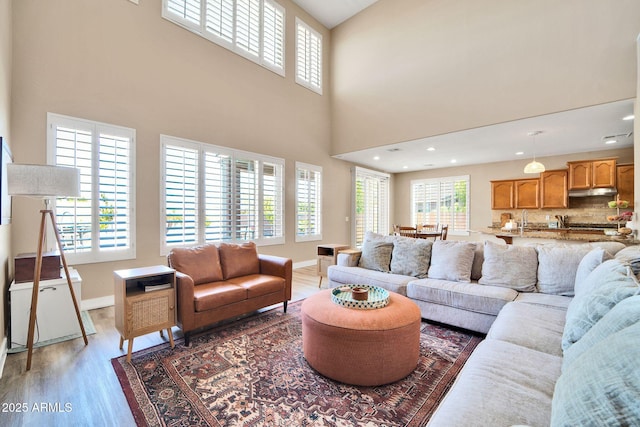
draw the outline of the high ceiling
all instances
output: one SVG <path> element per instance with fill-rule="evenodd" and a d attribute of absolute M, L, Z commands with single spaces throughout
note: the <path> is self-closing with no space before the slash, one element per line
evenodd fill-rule
<path fill-rule="evenodd" d="M 611 103 L 488 126 L 457 132 L 386 145 L 334 156 L 341 159 L 387 172 L 394 173 L 505 161 L 529 162 L 533 156 L 542 157 L 629 147 L 633 146 L 633 120 L 621 120 L 627 116 L 632 115 L 634 100 L 630 99 Z M 330 30 L 377 1 L 373 0 L 292 0 Z M 543 132 L 534 137 L 528 135 L 535 131 Z M 604 142 L 616 139 L 613 145 Z"/>
<path fill-rule="evenodd" d="M 377 1 L 378 0 L 292 0 L 326 27 L 330 29 L 341 23 Z"/>

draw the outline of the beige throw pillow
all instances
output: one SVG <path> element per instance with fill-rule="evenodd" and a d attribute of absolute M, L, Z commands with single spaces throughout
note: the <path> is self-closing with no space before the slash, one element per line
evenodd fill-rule
<path fill-rule="evenodd" d="M 470 282 L 472 266 L 475 253 L 476 244 L 472 242 L 444 240 L 436 240 L 433 244 L 432 248 L 431 261 L 428 271 L 428 278 L 447 280 L 461 282 Z"/>
<path fill-rule="evenodd" d="M 484 245 L 484 260 L 482 270 L 482 276 L 478 283 L 485 285 L 491 285 L 511 288 L 521 292 L 533 292 L 536 288 L 536 278 L 538 259 L 536 250 L 532 247 L 501 244 L 486 241 Z"/>

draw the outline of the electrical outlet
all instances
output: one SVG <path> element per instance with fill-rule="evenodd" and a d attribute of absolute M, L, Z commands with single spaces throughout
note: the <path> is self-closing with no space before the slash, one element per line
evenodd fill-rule
<path fill-rule="evenodd" d="M 550 219 L 550 215 L 546 215 L 546 220 L 549 221 Z"/>
<path fill-rule="evenodd" d="M 349 222 L 349 218 L 347 215 L 345 218 L 346 223 L 347 222 Z"/>

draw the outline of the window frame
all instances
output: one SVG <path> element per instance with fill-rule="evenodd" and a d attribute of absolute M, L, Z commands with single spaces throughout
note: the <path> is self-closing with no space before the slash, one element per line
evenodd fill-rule
<path fill-rule="evenodd" d="M 162 0 L 162 9 L 161 13 L 163 18 L 188 30 L 253 62 L 281 76 L 285 77 L 286 59 L 286 9 L 274 0 L 226 0 L 233 2 L 233 12 L 231 41 L 208 30 L 206 18 L 207 14 L 207 0 L 191 0 L 199 3 L 199 22 L 195 23 L 171 11 L 168 6 L 171 0 Z M 254 54 L 238 44 L 237 32 L 237 21 L 238 1 L 259 1 L 259 39 L 258 43 L 259 47 L 258 53 Z M 281 46 L 274 43 L 274 52 L 280 52 L 281 60 L 280 66 L 265 58 L 265 15 L 264 11 L 265 3 L 281 14 L 282 25 Z"/>
<path fill-rule="evenodd" d="M 322 167 L 314 165 L 296 161 L 296 217 L 296 226 L 295 241 L 300 242 L 315 241 L 322 240 L 322 182 L 323 177 L 322 172 Z M 301 201 L 300 180 L 299 171 L 303 171 L 311 173 L 319 174 L 319 178 L 317 180 L 317 186 L 314 199 L 312 202 L 314 206 L 315 214 L 313 215 L 315 218 L 314 222 L 316 225 L 312 233 L 300 234 L 300 221 L 301 213 L 300 209 Z M 309 182 L 310 178 L 304 181 Z"/>
<path fill-rule="evenodd" d="M 321 95 L 323 94 L 323 39 L 322 34 L 315 30 L 298 17 L 296 17 L 295 24 L 295 79 L 296 83 L 308 89 Z M 315 37 L 319 45 L 319 51 L 315 59 L 311 48 L 311 43 Z M 299 63 L 302 52 L 304 53 L 305 61 L 304 67 L 305 71 L 305 76 L 300 76 L 300 70 L 303 66 Z M 300 37 L 300 27 L 305 31 L 305 36 L 304 51 L 300 52 L 303 46 Z M 316 85 L 311 77 L 315 71 L 318 76 L 318 84 Z M 315 70 L 313 69 L 315 63 Z"/>
<path fill-rule="evenodd" d="M 161 134 L 160 139 L 160 234 L 161 238 L 160 251 L 162 256 L 167 255 L 173 247 L 186 247 L 208 243 L 227 242 L 241 243 L 251 241 L 260 246 L 276 245 L 285 243 L 285 214 L 284 210 L 285 200 L 285 159 L 235 149 Z M 196 226 L 196 238 L 193 242 L 167 243 L 166 222 L 166 176 L 165 163 L 167 146 L 181 146 L 198 152 Z M 279 215 L 275 221 L 279 234 L 273 237 L 264 236 L 264 229 L 259 226 L 259 236 L 242 239 L 234 238 L 239 232 L 236 226 L 238 215 L 236 210 L 237 196 L 236 189 L 238 184 L 234 175 L 238 161 L 255 161 L 259 163 L 258 178 L 260 184 L 257 188 L 258 208 L 258 221 L 264 221 L 264 173 L 263 165 L 277 165 L 279 173 L 274 186 L 277 190 L 277 200 L 274 207 L 275 215 Z M 230 239 L 211 239 L 207 240 L 205 182 L 207 178 L 205 171 L 205 153 L 225 155 L 230 157 L 232 182 L 228 183 L 232 191 L 229 205 L 230 225 Z"/>
<path fill-rule="evenodd" d="M 454 176 L 411 180 L 410 184 L 411 200 L 410 210 L 413 224 L 420 224 L 416 209 L 417 202 L 416 197 L 416 191 L 415 187 L 418 185 L 437 185 L 437 200 L 432 203 L 437 203 L 436 208 L 436 223 L 448 225 L 448 235 L 469 236 L 470 214 L 470 207 L 469 203 L 470 197 L 470 179 L 469 175 Z M 447 218 L 442 217 L 444 216 L 442 210 L 443 206 L 442 201 L 442 184 L 452 184 L 455 186 L 455 182 L 466 182 L 465 216 L 464 221 L 464 229 L 460 229 L 456 227 L 455 210 L 452 210 Z"/>
<path fill-rule="evenodd" d="M 351 242 L 352 247 L 360 248 L 367 231 L 371 231 L 382 234 L 388 234 L 390 230 L 390 208 L 391 174 L 384 173 L 356 166 L 352 168 L 352 219 Z M 365 218 L 365 221 L 376 222 L 374 229 L 370 230 L 366 229 L 366 224 L 364 225 L 360 236 L 358 231 L 359 227 L 360 217 L 358 213 L 358 189 L 357 187 L 359 178 L 366 178 L 379 185 L 377 192 L 377 197 L 383 198 L 382 205 L 377 207 L 376 218 L 378 219 Z M 365 207 L 365 211 L 372 209 Z M 362 193 L 366 196 L 367 192 Z M 368 203 L 365 199 L 364 204 Z"/>
<path fill-rule="evenodd" d="M 128 206 L 126 218 L 128 222 L 128 246 L 121 249 L 100 248 L 100 229 L 101 207 L 99 202 L 91 203 L 91 230 L 99 230 L 91 233 L 91 250 L 84 252 L 75 252 L 75 250 L 65 250 L 65 256 L 70 264 L 84 264 L 135 259 L 136 255 L 136 130 L 131 128 L 47 112 L 47 164 L 56 165 L 57 149 L 57 128 L 62 126 L 79 130 L 92 130 L 91 145 L 91 201 L 99 201 L 101 196 L 100 185 L 100 135 L 106 133 L 99 130 L 113 133 L 113 136 L 125 136 L 129 138 L 128 161 Z M 55 241 L 55 236 L 52 230 L 48 230 L 49 241 Z M 58 204 L 56 200 L 52 200 L 52 210 L 56 212 Z M 60 229 L 60 221 L 56 221 Z"/>

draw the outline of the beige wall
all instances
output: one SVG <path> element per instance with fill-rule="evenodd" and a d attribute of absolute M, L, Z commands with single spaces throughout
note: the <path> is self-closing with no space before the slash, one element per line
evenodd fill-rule
<path fill-rule="evenodd" d="M 161 18 L 161 1 L 142 1 L 137 5 L 125 0 L 94 1 L 78 0 L 37 1 L 21 0 L 13 4 L 14 46 L 14 68 L 12 134 L 16 162 L 45 163 L 46 113 L 51 112 L 135 128 L 137 132 L 137 260 L 76 266 L 83 277 L 82 300 L 113 295 L 113 269 L 167 263 L 160 255 L 159 158 L 159 134 L 166 134 L 286 158 L 286 244 L 261 247 L 260 252 L 291 257 L 295 262 L 314 259 L 318 242 L 294 243 L 294 174 L 295 160 L 323 166 L 325 191 L 324 200 L 324 242 L 342 242 L 348 239 L 349 228 L 344 216 L 349 216 L 349 169 L 346 163 L 330 158 L 330 107 L 328 89 L 322 97 L 296 84 L 294 80 L 294 16 L 299 16 L 323 34 L 325 46 L 330 45 L 330 33 L 288 0 L 279 1 L 287 10 L 286 77 L 280 76 Z M 15 202 L 12 254 L 35 250 L 39 203 L 21 199 Z M 329 57 L 327 48 L 324 60 L 324 86 L 328 85 Z"/>
<path fill-rule="evenodd" d="M 539 0 L 533 1 L 489 0 L 381 0 L 332 31 L 332 153 L 337 154 L 487 125 L 636 97 L 636 38 L 640 31 L 640 2 L 636 0 Z"/>
<path fill-rule="evenodd" d="M 0 0 L 0 134 L 7 142 L 11 143 L 10 134 L 10 120 L 11 80 L 12 46 L 11 0 Z M 5 328 L 7 324 L 6 299 L 11 276 L 10 265 L 10 247 L 11 225 L 0 225 L 0 355 L 5 345 L 6 333 Z M 2 369 L 0 362 L 0 373 Z"/>
<path fill-rule="evenodd" d="M 520 162 L 500 162 L 488 164 L 449 168 L 436 170 L 397 174 L 395 175 L 394 186 L 395 199 L 394 203 L 393 222 L 401 224 L 411 224 L 411 195 L 410 190 L 411 180 L 464 175 L 469 175 L 470 183 L 469 199 L 470 219 L 470 230 L 479 230 L 490 226 L 492 222 L 491 199 L 491 180 L 526 178 L 536 177 L 524 174 L 523 169 L 528 160 L 524 160 Z M 618 163 L 634 163 L 634 148 L 617 150 L 609 150 L 561 156 L 537 158 L 548 170 L 563 169 L 567 167 L 565 162 L 579 160 L 587 160 L 600 158 L 617 157 Z M 568 211 L 553 212 L 549 210 L 544 210 L 552 215 L 559 214 L 568 214 Z M 485 238 L 480 235 L 471 235 L 471 239 Z"/>

